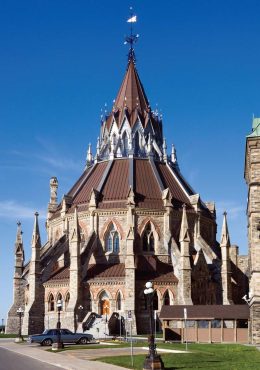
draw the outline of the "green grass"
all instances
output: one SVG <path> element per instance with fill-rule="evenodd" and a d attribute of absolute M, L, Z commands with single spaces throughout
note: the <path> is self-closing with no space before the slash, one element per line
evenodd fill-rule
<path fill-rule="evenodd" d="M 0 334 L 0 338 L 15 338 L 19 335 L 16 334 Z"/>
<path fill-rule="evenodd" d="M 190 344 L 187 349 L 193 352 L 192 353 L 182 354 L 161 354 L 166 369 L 179 369 L 186 370 L 190 369 L 211 370 L 253 370 L 260 369 L 260 352 L 255 347 L 238 345 L 212 344 Z M 118 354 L 114 357 L 105 357 L 96 359 L 96 360 L 105 362 L 128 368 L 131 368 L 131 361 L 130 356 L 118 356 Z M 139 370 L 143 369 L 144 355 L 136 355 L 134 358 L 134 369 Z M 167 346 L 163 345 L 157 346 L 163 348 L 184 349 L 183 345 L 174 344 L 174 345 L 168 344 Z"/>

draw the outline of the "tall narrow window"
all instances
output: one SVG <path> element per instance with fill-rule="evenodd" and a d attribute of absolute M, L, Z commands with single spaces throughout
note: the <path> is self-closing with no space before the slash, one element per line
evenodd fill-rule
<path fill-rule="evenodd" d="M 69 303 L 70 297 L 70 293 L 68 292 L 65 299 L 65 311 L 67 308 Z"/>
<path fill-rule="evenodd" d="M 140 148 L 140 142 L 139 135 L 138 131 L 137 131 L 134 137 L 134 149 L 135 155 L 138 155 Z"/>
<path fill-rule="evenodd" d="M 166 305 L 170 305 L 170 298 L 168 290 L 167 290 L 164 295 L 163 300 L 163 304 Z"/>
<path fill-rule="evenodd" d="M 151 225 L 150 222 L 149 222 L 146 227 L 143 236 L 143 250 L 146 251 L 150 252 L 154 252 L 154 248 L 155 242 L 153 233 L 151 229 Z"/>
<path fill-rule="evenodd" d="M 158 298 L 157 291 L 155 291 L 153 297 L 153 310 L 158 310 Z"/>
<path fill-rule="evenodd" d="M 48 310 L 50 311 L 54 311 L 54 298 L 53 294 L 50 294 L 48 302 Z"/>
<path fill-rule="evenodd" d="M 122 151 L 123 156 L 127 156 L 128 150 L 128 139 L 126 131 L 125 131 L 122 137 L 123 150 Z"/>
<path fill-rule="evenodd" d="M 116 308 L 119 312 L 122 308 L 122 301 L 121 294 L 119 291 L 117 298 L 116 304 Z"/>
<path fill-rule="evenodd" d="M 114 226 L 112 223 L 107 233 L 105 241 L 105 247 L 107 252 L 110 252 L 119 253 L 119 235 Z"/>

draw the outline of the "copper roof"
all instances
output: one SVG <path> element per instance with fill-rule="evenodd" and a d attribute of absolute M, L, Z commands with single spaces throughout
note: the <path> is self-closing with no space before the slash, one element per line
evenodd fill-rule
<path fill-rule="evenodd" d="M 148 256 L 138 255 L 136 261 L 136 279 L 139 280 L 147 280 L 145 281 L 151 280 L 154 282 L 177 283 L 178 283 L 178 280 L 174 273 L 172 265 L 163 262 L 158 259 L 158 257 L 151 255 Z"/>
<path fill-rule="evenodd" d="M 173 198 L 173 205 L 178 207 L 185 203 L 192 209 L 188 196 L 189 192 L 178 180 L 178 176 L 169 168 L 166 163 L 160 162 L 156 162 L 154 167 L 149 159 L 139 158 L 132 159 L 133 165 L 131 168 L 129 158 L 119 158 L 109 161 L 109 160 L 97 163 L 84 172 L 83 174 L 71 189 L 68 195 L 72 198 L 72 203 L 67 212 L 72 213 L 76 204 L 79 207 L 78 212 L 88 210 L 88 205 L 90 198 L 92 189 L 99 189 L 97 204 L 97 208 L 105 209 L 126 208 L 127 199 L 130 187 L 131 181 L 133 181 L 132 187 L 135 195 L 136 207 L 144 209 L 163 209 L 162 190 L 169 188 Z M 59 205 L 52 218 L 58 217 L 60 214 L 61 205 Z"/>
<path fill-rule="evenodd" d="M 114 161 L 108 177 L 105 183 L 101 192 L 103 196 L 102 201 L 99 205 L 100 208 L 107 208 L 104 206 L 104 202 L 109 201 L 114 203 L 115 201 L 126 200 L 128 195 L 129 189 L 129 163 L 128 159 L 123 159 Z M 126 205 L 124 201 L 124 208 Z"/>
<path fill-rule="evenodd" d="M 94 188 L 94 189 L 98 187 L 98 183 L 99 184 L 103 174 L 108 164 L 108 162 L 101 162 L 94 167 L 90 175 L 91 176 L 88 176 L 83 184 L 76 194 L 73 200 L 73 204 L 86 203 L 89 201 L 92 189 Z M 73 189 L 75 188 L 74 186 Z"/>
<path fill-rule="evenodd" d="M 63 268 L 57 272 L 56 272 L 52 275 L 48 281 L 49 282 L 55 282 L 67 280 L 69 279 L 70 272 L 69 271 L 69 267 L 65 267 Z"/>
<path fill-rule="evenodd" d="M 152 169 L 148 159 L 135 159 L 134 164 L 134 182 L 135 180 L 134 189 L 135 193 L 138 207 L 143 208 L 163 208 L 162 194 L 155 176 Z"/>
<path fill-rule="evenodd" d="M 161 310 L 160 315 L 160 319 L 164 319 L 168 320 L 173 319 L 184 319 L 184 308 L 188 309 L 187 310 L 187 317 L 189 320 L 194 319 L 249 319 L 249 308 L 247 304 L 242 305 L 174 305 L 168 306 L 164 305 Z"/>
<path fill-rule="evenodd" d="M 125 276 L 125 264 L 121 263 L 117 264 L 90 264 L 87 271 L 87 275 L 85 279 L 85 280 L 98 279 L 120 278 L 122 278 Z"/>
<path fill-rule="evenodd" d="M 184 203 L 189 204 L 190 204 L 189 198 L 188 197 L 185 193 L 182 187 L 184 185 L 180 185 L 165 163 L 157 163 L 157 169 L 160 175 L 162 181 L 165 187 L 165 188 L 169 188 L 172 195 L 174 199 L 178 201 L 182 204 Z"/>

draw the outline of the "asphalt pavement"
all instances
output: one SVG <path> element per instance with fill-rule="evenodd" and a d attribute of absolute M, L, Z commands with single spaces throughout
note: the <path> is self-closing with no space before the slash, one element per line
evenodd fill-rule
<path fill-rule="evenodd" d="M 30 358 L 31 357 L 21 355 L 3 348 L 0 348 L 0 370 L 60 370 L 63 368 L 59 367 L 53 366 L 47 363 Z"/>

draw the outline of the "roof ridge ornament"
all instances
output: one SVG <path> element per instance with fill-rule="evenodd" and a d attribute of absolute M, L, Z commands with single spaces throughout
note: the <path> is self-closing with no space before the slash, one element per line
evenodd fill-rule
<path fill-rule="evenodd" d="M 127 23 L 130 23 L 130 35 L 125 37 L 125 41 L 124 43 L 125 45 L 129 43 L 130 47 L 128 54 L 128 64 L 132 61 L 135 65 L 136 59 L 134 49 L 134 43 L 138 42 L 139 34 L 134 34 L 133 31 L 133 23 L 136 23 L 137 21 L 137 14 L 136 16 L 133 12 L 133 7 L 130 7 L 130 16 L 127 20 Z"/>

